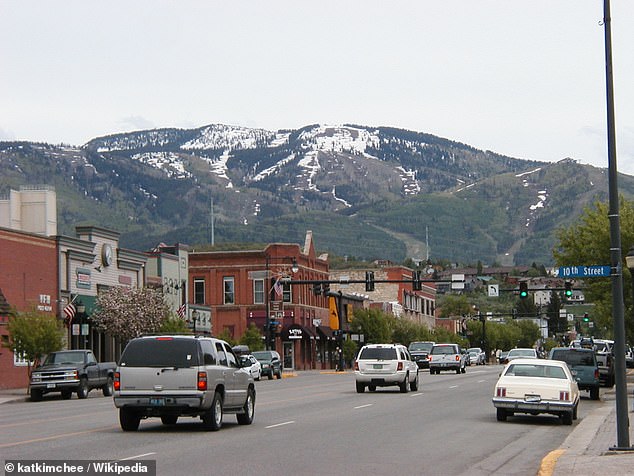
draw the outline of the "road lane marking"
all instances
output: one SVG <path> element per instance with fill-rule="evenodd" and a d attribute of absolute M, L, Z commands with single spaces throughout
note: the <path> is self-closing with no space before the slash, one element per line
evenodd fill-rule
<path fill-rule="evenodd" d="M 354 407 L 352 408 L 354 409 L 360 409 L 372 406 L 373 404 L 371 403 L 369 404 L 362 405 Z"/>
<path fill-rule="evenodd" d="M 424 394 L 422 393 L 413 393 L 415 394 L 410 394 L 411 397 L 421 396 Z"/>
<path fill-rule="evenodd" d="M 103 431 L 106 430 L 110 430 L 118 428 L 118 426 L 109 426 L 90 430 L 62 434 L 39 438 L 8 443 L 0 444 L 0 448 L 4 448 L 26 444 L 52 440 L 85 434 Z"/>
<path fill-rule="evenodd" d="M 291 424 L 295 423 L 295 421 L 290 421 L 281 423 L 277 424 L 271 425 L 264 427 L 267 429 L 274 428 Z"/>
<path fill-rule="evenodd" d="M 486 382 L 486 380 L 478 380 L 477 383 L 481 383 Z"/>
<path fill-rule="evenodd" d="M 124 461 L 141 458 L 148 456 L 154 455 L 157 453 L 153 452 L 149 452 L 151 453 L 148 453 L 132 456 L 118 460 L 119 461 Z"/>
<path fill-rule="evenodd" d="M 450 389 L 457 388 L 460 386 L 458 385 L 454 385 L 449 387 Z"/>

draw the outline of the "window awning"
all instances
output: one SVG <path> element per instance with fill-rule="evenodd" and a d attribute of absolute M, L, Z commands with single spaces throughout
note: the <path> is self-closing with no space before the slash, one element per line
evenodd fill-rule
<path fill-rule="evenodd" d="M 328 326 L 318 326 L 317 329 L 318 334 L 320 334 L 324 339 L 329 340 L 335 340 L 335 338 L 333 334 L 333 330 Z"/>
<path fill-rule="evenodd" d="M 315 335 L 313 331 L 306 327 L 302 326 L 298 324 L 292 324 L 282 330 L 282 339 L 285 340 L 315 339 Z"/>

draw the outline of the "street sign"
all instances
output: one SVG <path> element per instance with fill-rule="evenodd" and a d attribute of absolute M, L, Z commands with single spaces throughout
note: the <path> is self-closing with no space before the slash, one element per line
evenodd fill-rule
<path fill-rule="evenodd" d="M 491 297 L 499 297 L 499 286 L 498 284 L 494 284 L 492 285 L 488 285 L 488 296 Z"/>
<path fill-rule="evenodd" d="M 611 273 L 611 266 L 590 266 L 579 265 L 575 266 L 565 266 L 559 267 L 559 278 L 581 278 L 604 277 L 609 277 Z"/>

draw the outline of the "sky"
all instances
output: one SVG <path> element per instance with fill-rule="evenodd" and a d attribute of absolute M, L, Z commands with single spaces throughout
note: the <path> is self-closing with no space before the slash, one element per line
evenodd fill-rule
<path fill-rule="evenodd" d="M 81 145 L 96 137 L 122 132 L 165 127 L 194 128 L 216 123 L 274 130 L 298 128 L 315 123 L 395 127 L 432 134 L 512 157 L 552 162 L 568 158 L 607 169 L 606 67 L 602 0 L 209 0 L 0 0 L 0 140 L 20 140 Z M 634 0 L 610 0 L 618 171 L 634 175 Z"/>

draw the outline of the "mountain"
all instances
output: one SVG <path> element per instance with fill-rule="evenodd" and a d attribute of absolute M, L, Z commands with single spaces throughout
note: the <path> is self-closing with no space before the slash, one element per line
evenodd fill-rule
<path fill-rule="evenodd" d="M 24 142 L 0 142 L 0 195 L 23 185 L 45 184 L 57 187 L 59 233 L 74 234 L 74 225 L 91 223 L 120 231 L 122 246 L 145 250 L 160 242 L 184 242 L 199 248 L 212 241 L 211 215 L 213 209 L 213 238 L 216 245 L 232 242 L 303 242 L 306 229 L 312 229 L 319 250 L 366 259 L 437 259 L 467 263 L 476 262 L 510 264 L 551 263 L 556 228 L 573 222 L 588 204 L 607 200 L 607 171 L 566 159 L 554 164 L 508 157 L 428 134 L 386 127 L 310 125 L 296 130 L 271 131 L 215 124 L 195 129 L 163 129 L 117 134 L 93 139 L 82 147 Z M 634 195 L 633 177 L 620 175 L 620 193 L 627 197 Z"/>

